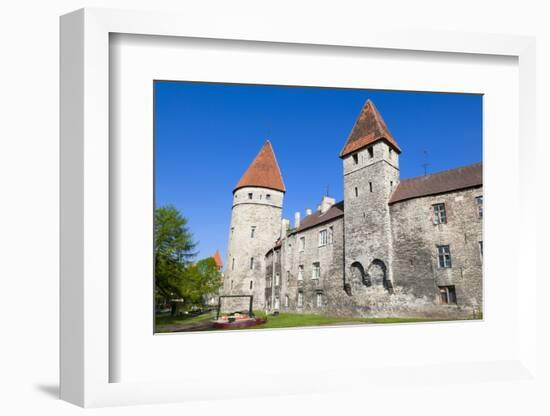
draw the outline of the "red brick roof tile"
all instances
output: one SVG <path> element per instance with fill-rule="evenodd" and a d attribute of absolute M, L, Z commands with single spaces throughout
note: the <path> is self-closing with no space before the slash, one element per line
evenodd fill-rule
<path fill-rule="evenodd" d="M 245 187 L 259 187 L 277 190 L 284 192 L 286 191 L 281 172 L 272 147 L 270 142 L 268 139 L 252 163 L 245 172 L 237 184 L 234 190 Z"/>
<path fill-rule="evenodd" d="M 349 136 L 339 156 L 342 158 L 362 148 L 380 140 L 385 140 L 400 154 L 401 149 L 391 134 L 382 117 L 370 99 L 365 104 L 361 111 Z"/>

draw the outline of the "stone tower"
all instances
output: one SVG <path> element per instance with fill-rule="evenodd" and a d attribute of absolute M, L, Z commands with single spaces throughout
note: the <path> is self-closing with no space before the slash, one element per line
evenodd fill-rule
<path fill-rule="evenodd" d="M 392 292 L 392 245 L 390 215 L 388 201 L 399 180 L 399 171 L 398 156 L 401 150 L 372 101 L 367 100 L 340 154 L 343 161 L 345 211 L 344 221 L 345 241 L 345 268 L 344 281 L 346 293 L 356 298 L 369 292 L 369 288 Z"/>
<path fill-rule="evenodd" d="M 264 309 L 265 297 L 265 256 L 268 250 L 272 248 L 281 233 L 282 210 L 285 188 L 283 180 L 271 143 L 267 140 L 259 153 L 238 182 L 233 192 L 233 198 L 232 211 L 226 268 L 224 279 L 224 293 L 228 295 L 254 295 L 254 309 Z"/>

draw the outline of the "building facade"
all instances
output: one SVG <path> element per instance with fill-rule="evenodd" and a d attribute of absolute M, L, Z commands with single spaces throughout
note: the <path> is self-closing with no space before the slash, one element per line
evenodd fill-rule
<path fill-rule="evenodd" d="M 233 208 L 224 289 L 225 294 L 254 295 L 254 309 L 368 317 L 404 317 L 462 318 L 479 316 L 482 310 L 483 204 L 482 171 L 481 163 L 401 181 L 399 174 L 399 158 L 402 151 L 373 103 L 369 99 L 363 108 L 339 156 L 343 162 L 344 201 L 338 202 L 325 195 L 315 211 L 307 209 L 304 219 L 296 212 L 293 226 L 281 216 L 285 187 L 271 144 L 267 142 L 239 182 L 233 193 Z"/>

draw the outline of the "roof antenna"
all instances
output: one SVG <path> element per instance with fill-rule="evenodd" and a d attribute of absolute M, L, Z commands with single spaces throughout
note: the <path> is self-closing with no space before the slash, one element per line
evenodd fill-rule
<path fill-rule="evenodd" d="M 425 149 L 423 152 L 424 156 L 424 162 L 421 166 L 423 167 L 424 172 L 424 176 L 428 175 L 427 174 L 427 169 L 430 164 L 428 162 L 428 153 Z"/>

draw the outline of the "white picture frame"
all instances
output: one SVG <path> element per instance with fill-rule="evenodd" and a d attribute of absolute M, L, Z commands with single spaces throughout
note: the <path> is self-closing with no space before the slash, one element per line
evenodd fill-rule
<path fill-rule="evenodd" d="M 368 369 L 343 367 L 325 372 L 328 377 L 321 380 L 318 373 L 311 372 L 290 379 L 283 374 L 266 372 L 266 379 L 248 386 L 246 391 L 225 391 L 205 377 L 166 382 L 112 382 L 111 365 L 120 358 L 110 346 L 112 338 L 118 336 L 110 326 L 110 309 L 114 308 L 109 278 L 113 265 L 109 250 L 111 219 L 110 173 L 114 168 L 110 156 L 109 103 L 110 89 L 109 66 L 110 34 L 123 34 L 310 45 L 330 45 L 336 48 L 368 48 L 390 50 L 426 51 L 443 54 L 493 55 L 517 57 L 519 70 L 519 139 L 522 145 L 518 152 L 520 196 L 517 209 L 520 214 L 529 212 L 530 197 L 535 194 L 534 183 L 529 180 L 536 168 L 530 155 L 536 147 L 535 116 L 535 42 L 533 38 L 502 35 L 416 32 L 348 27 L 344 30 L 311 25 L 306 33 L 298 24 L 285 26 L 258 24 L 243 17 L 241 22 L 226 22 L 222 18 L 209 26 L 189 15 L 100 9 L 83 9 L 61 17 L 61 356 L 61 398 L 84 407 L 242 397 L 276 394 L 302 394 L 348 390 L 363 384 L 389 383 L 396 378 L 406 385 L 414 384 L 418 388 L 439 382 L 441 373 L 451 369 L 454 379 L 472 383 L 499 380 L 537 383 L 536 337 L 536 283 L 538 276 L 532 250 L 527 242 L 536 240 L 536 215 L 522 215 L 514 243 L 518 263 L 523 265 L 522 285 L 517 291 L 517 344 L 509 358 L 496 361 L 442 362 L 436 365 L 419 362 L 417 367 L 404 369 L 385 367 Z M 311 331 L 306 337 L 316 337 Z"/>

